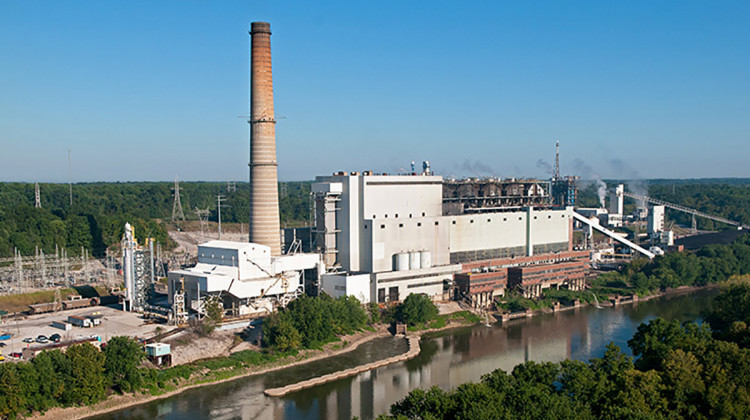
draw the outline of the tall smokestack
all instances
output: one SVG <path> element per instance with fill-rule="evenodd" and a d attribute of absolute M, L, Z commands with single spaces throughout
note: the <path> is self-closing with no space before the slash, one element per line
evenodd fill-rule
<path fill-rule="evenodd" d="M 273 89 L 270 38 L 270 24 L 266 22 L 252 22 L 250 33 L 251 37 L 250 100 L 251 104 L 250 121 L 250 208 L 249 241 L 271 247 L 272 255 L 281 255 L 277 169 L 273 99 Z"/>

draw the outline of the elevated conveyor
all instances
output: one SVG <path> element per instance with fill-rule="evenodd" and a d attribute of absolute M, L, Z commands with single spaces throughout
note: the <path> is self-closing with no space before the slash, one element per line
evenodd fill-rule
<path fill-rule="evenodd" d="M 650 259 L 654 259 L 655 254 L 628 240 L 622 237 L 616 233 L 610 230 L 605 228 L 599 224 L 592 221 L 574 211 L 572 213 L 574 219 L 589 226 L 607 236 L 646 256 Z"/>

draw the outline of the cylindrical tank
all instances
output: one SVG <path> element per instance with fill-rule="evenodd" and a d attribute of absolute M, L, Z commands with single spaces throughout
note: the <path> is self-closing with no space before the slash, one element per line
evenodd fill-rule
<path fill-rule="evenodd" d="M 421 268 L 431 268 L 431 252 L 429 251 L 421 251 L 420 254 L 420 262 Z"/>
<path fill-rule="evenodd" d="M 403 253 L 403 252 L 395 255 L 396 260 L 395 269 L 398 271 L 404 271 L 409 270 L 409 253 Z"/>
<path fill-rule="evenodd" d="M 410 252 L 409 255 L 409 269 L 411 270 L 420 269 L 421 267 L 420 254 L 422 254 L 418 251 L 414 252 Z"/>

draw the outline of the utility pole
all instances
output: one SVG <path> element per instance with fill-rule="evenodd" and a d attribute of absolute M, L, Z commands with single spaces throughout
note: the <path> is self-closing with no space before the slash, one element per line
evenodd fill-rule
<path fill-rule="evenodd" d="M 222 203 L 225 199 L 224 195 L 218 194 L 217 197 L 217 208 L 218 230 L 218 239 L 221 239 L 222 232 L 221 223 L 221 207 Z"/>
<path fill-rule="evenodd" d="M 180 190 L 179 183 L 177 175 L 175 177 L 175 182 L 173 190 L 174 192 L 174 198 L 172 214 L 172 222 L 179 220 L 185 221 L 185 218 L 180 198 Z"/>
<path fill-rule="evenodd" d="M 73 201 L 72 192 L 72 179 L 71 158 L 71 151 L 72 150 L 68 149 L 68 168 L 69 188 L 69 204 L 72 208 Z"/>

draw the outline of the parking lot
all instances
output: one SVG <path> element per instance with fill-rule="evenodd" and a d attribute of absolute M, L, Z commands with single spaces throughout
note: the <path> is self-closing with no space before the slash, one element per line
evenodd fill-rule
<path fill-rule="evenodd" d="M 99 336 L 102 342 L 108 341 L 110 337 L 124 335 L 140 338 L 149 338 L 155 335 L 157 326 L 163 331 L 167 331 L 175 327 L 162 324 L 146 324 L 140 314 L 127 312 L 110 307 L 96 306 L 52 313 L 32 315 L 22 319 L 3 319 L 0 325 L 0 331 L 12 334 L 11 339 L 0 341 L 6 345 L 0 349 L 7 360 L 12 352 L 21 352 L 23 348 L 41 346 L 45 345 L 35 341 L 31 343 L 24 343 L 22 339 L 31 338 L 36 339 L 40 334 L 49 337 L 54 334 L 59 334 L 63 342 L 92 336 Z M 101 325 L 87 328 L 73 326 L 68 332 L 52 326 L 53 321 L 66 321 L 70 315 L 84 316 L 99 313 L 102 317 Z"/>

